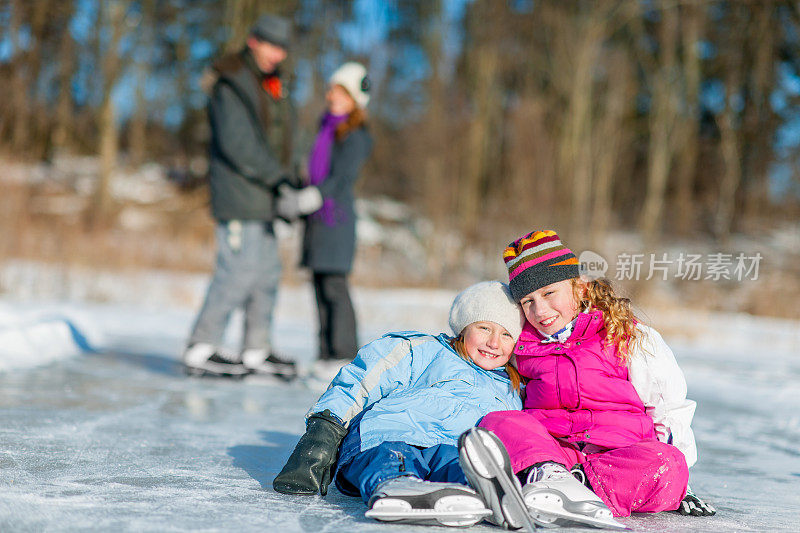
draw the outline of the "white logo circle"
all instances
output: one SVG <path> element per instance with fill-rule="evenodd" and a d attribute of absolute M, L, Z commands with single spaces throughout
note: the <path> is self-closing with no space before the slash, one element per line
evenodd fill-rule
<path fill-rule="evenodd" d="M 595 252 L 586 250 L 582 252 L 579 257 L 579 261 L 580 265 L 579 269 L 580 275 L 584 280 L 589 281 L 595 280 L 604 277 L 608 269 L 608 262 L 600 255 Z"/>

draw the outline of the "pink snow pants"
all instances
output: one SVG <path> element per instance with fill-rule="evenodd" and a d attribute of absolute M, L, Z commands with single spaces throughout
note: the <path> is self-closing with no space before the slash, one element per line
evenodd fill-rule
<path fill-rule="evenodd" d="M 524 411 L 501 411 L 487 414 L 478 425 L 493 431 L 505 445 L 509 453 L 514 471 L 518 472 L 536 463 L 548 461 L 564 464 L 568 469 L 581 462 L 593 490 L 611 510 L 614 515 L 620 517 L 629 516 L 631 512 L 657 512 L 677 509 L 686 492 L 688 480 L 688 468 L 683 454 L 674 446 L 655 440 L 645 440 L 626 446 L 594 453 L 583 453 L 572 444 L 553 437 L 533 415 Z"/>

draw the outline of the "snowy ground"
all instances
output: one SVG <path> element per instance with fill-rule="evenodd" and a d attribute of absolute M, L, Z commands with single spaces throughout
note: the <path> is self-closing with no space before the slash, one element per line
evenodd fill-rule
<path fill-rule="evenodd" d="M 285 384 L 250 378 L 242 382 L 187 378 L 176 361 L 195 309 L 152 303 L 147 305 L 48 303 L 0 300 L 0 531 L 256 531 L 381 531 L 421 531 L 425 528 L 381 524 L 364 518 L 362 501 L 332 491 L 327 497 L 289 497 L 272 492 L 271 483 L 303 430 L 303 416 L 320 392 L 303 384 Z M 672 512 L 621 520 L 636 531 L 797 531 L 800 473 L 800 323 L 746 317 L 683 313 L 660 318 L 666 338 L 672 343 L 698 406 L 694 424 L 701 461 L 692 469 L 692 486 L 717 506 L 719 514 L 711 518 L 682 517 Z M 450 291 L 360 291 L 355 291 L 364 342 L 390 329 L 445 330 Z M 315 351 L 313 299 L 309 289 L 283 289 L 276 319 L 276 342 L 278 350 L 308 363 Z M 482 525 L 476 531 L 500 531 Z"/>

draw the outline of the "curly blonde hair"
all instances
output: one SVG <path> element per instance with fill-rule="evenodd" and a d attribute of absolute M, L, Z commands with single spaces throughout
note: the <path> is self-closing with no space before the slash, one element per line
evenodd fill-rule
<path fill-rule="evenodd" d="M 631 304 L 630 299 L 617 295 L 609 279 L 603 278 L 586 282 L 578 278 L 571 278 L 573 293 L 583 312 L 598 310 L 602 312 L 606 334 L 605 343 L 616 347 L 618 357 L 623 364 L 627 363 L 630 355 L 641 339 L 641 332 L 636 326 L 639 321 L 634 314 Z"/>
<path fill-rule="evenodd" d="M 522 379 L 517 369 L 513 366 L 511 362 L 507 362 L 504 366 L 507 373 L 510 379 L 512 387 L 515 391 L 519 392 Z M 462 358 L 468 361 L 471 361 L 470 357 L 468 356 L 462 334 L 450 341 L 451 346 Z"/>

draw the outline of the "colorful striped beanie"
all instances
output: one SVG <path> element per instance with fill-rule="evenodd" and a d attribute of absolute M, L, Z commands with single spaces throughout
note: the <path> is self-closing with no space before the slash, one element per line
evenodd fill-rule
<path fill-rule="evenodd" d="M 503 256 L 509 275 L 509 287 L 515 300 L 519 301 L 528 294 L 550 284 L 580 276 L 578 259 L 574 253 L 562 243 L 555 231 L 549 230 L 542 230 L 529 233 L 513 242 L 505 249 Z"/>

